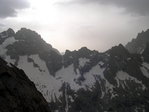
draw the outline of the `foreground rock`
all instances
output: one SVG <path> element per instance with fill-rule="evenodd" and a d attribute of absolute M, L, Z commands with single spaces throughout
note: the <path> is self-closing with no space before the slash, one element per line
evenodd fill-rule
<path fill-rule="evenodd" d="M 7 63 L 1 59 L 0 60 L 0 112 L 50 112 L 50 110 L 48 106 L 48 104 L 41 94 L 42 93 L 38 92 L 33 83 L 33 82 L 30 81 L 23 71 L 24 70 L 21 70 L 12 65 L 7 65 Z"/>

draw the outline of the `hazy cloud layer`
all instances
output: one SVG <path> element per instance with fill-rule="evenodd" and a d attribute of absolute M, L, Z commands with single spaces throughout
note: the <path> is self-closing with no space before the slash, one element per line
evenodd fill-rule
<path fill-rule="evenodd" d="M 68 1 L 67 3 L 65 2 L 61 3 L 66 5 L 70 4 L 68 5 L 73 4 L 86 4 L 97 3 L 105 5 L 112 5 L 118 7 L 124 8 L 127 12 L 135 14 L 144 15 L 142 16 L 149 15 L 149 0 L 70 0 L 72 1 Z"/>
<path fill-rule="evenodd" d="M 1 23 L 0 22 L 0 27 L 4 27 L 5 25 Z"/>
<path fill-rule="evenodd" d="M 15 11 L 18 9 L 23 9 L 29 7 L 29 2 L 28 4 L 27 0 L 0 0 L 0 18 L 6 18 L 7 17 L 16 16 L 17 12 Z"/>

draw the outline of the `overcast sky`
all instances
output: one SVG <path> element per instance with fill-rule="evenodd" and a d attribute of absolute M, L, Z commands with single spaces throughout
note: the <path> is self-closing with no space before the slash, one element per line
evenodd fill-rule
<path fill-rule="evenodd" d="M 135 38 L 140 31 L 149 29 L 149 0 L 0 0 L 0 32 L 9 28 L 13 28 L 16 31 L 23 27 L 25 27 L 37 31 L 42 37 L 45 40 L 61 52 L 63 52 L 67 49 L 72 50 L 78 49 L 84 46 L 88 47 L 90 49 L 94 49 L 100 51 L 104 51 L 108 49 L 112 46 L 117 45 L 121 43 L 124 45 L 133 38 Z"/>

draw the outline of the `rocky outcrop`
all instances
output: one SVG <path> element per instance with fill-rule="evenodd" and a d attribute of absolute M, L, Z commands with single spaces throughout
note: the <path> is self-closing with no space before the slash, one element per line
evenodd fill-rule
<path fill-rule="evenodd" d="M 48 104 L 40 92 L 38 92 L 33 82 L 31 82 L 23 71 L 24 70 L 19 69 L 14 66 L 10 64 L 9 65 L 4 61 L 1 58 L 0 60 L 0 112 L 50 112 L 50 108 L 49 108 Z"/>

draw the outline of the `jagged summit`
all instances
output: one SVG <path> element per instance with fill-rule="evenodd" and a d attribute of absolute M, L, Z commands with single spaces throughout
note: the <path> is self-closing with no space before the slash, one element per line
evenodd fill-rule
<path fill-rule="evenodd" d="M 70 54 L 81 55 L 82 57 L 86 57 L 87 56 L 95 53 L 99 53 L 99 52 L 95 50 L 91 50 L 86 47 L 81 47 L 80 49 L 72 51 L 68 50 L 65 51 L 65 55 Z"/>
<path fill-rule="evenodd" d="M 0 33 L 0 35 L 1 41 L 3 38 L 3 40 L 8 37 L 13 37 L 15 34 L 14 30 L 10 28 L 6 31 L 4 31 Z"/>
<path fill-rule="evenodd" d="M 33 44 L 34 45 L 39 45 L 37 46 L 30 46 L 36 48 L 41 48 L 39 49 L 38 50 L 38 51 L 43 50 L 47 51 L 47 48 L 49 50 L 53 50 L 52 46 L 51 45 L 46 43 L 41 37 L 39 34 L 34 31 L 31 30 L 26 28 L 22 28 L 17 32 L 16 33 L 15 37 L 17 40 L 24 41 L 28 44 L 29 44 L 29 46 Z"/>
<path fill-rule="evenodd" d="M 31 30 L 26 28 L 22 28 L 15 33 L 13 29 L 9 28 L 8 30 L 1 33 L 0 32 L 1 37 L 13 37 L 21 43 L 20 41 L 24 41 L 29 43 L 26 44 L 32 45 L 30 43 L 39 45 L 35 47 L 37 48 L 37 47 L 42 49 L 43 50 L 48 50 L 46 49 L 50 50 L 54 50 L 52 51 L 56 50 L 55 51 L 55 52 L 59 53 L 59 51 L 55 49 L 53 48 L 52 47 L 52 46 L 44 41 L 39 34 L 34 31 Z"/>
<path fill-rule="evenodd" d="M 121 44 L 120 44 L 117 46 L 112 47 L 109 51 L 108 49 L 107 54 L 108 52 L 111 56 L 115 57 L 113 56 L 125 57 L 129 57 L 130 54 L 129 53 L 125 47 Z"/>
<path fill-rule="evenodd" d="M 1 52 L 4 53 L 1 55 L 6 55 L 10 56 L 10 59 L 15 60 L 16 60 L 14 64 L 17 66 L 18 65 L 18 61 L 21 55 L 22 56 L 26 56 L 37 55 L 43 60 L 45 60 L 46 64 L 48 67 L 50 74 L 54 75 L 57 70 L 61 68 L 61 56 L 57 49 L 52 48 L 52 46 L 44 41 L 39 34 L 34 31 L 31 30 L 26 28 L 21 28 L 20 30 L 15 33 L 14 32 L 12 29 L 8 29 L 7 31 L 1 33 L 2 36 L 6 38 L 1 38 L 0 41 L 1 43 L 5 42 L 5 44 L 2 49 L 6 49 L 5 52 Z M 59 64 L 59 66 L 54 66 L 55 64 Z M 53 59 L 49 61 L 46 60 L 50 58 L 50 59 Z"/>
<path fill-rule="evenodd" d="M 136 39 L 132 39 L 132 40 L 130 43 L 129 41 L 127 45 L 126 46 L 126 47 L 130 53 L 139 53 L 139 54 L 143 53 L 143 52 L 145 48 L 147 43 L 149 43 L 149 29 L 145 31 L 143 31 L 140 33 L 138 35 Z"/>
<path fill-rule="evenodd" d="M 14 30 L 10 28 L 7 30 L 8 36 L 14 36 L 15 34 Z"/>
<path fill-rule="evenodd" d="M 87 52 L 92 51 L 86 47 L 81 47 L 78 51 L 82 52 L 81 51 Z"/>

